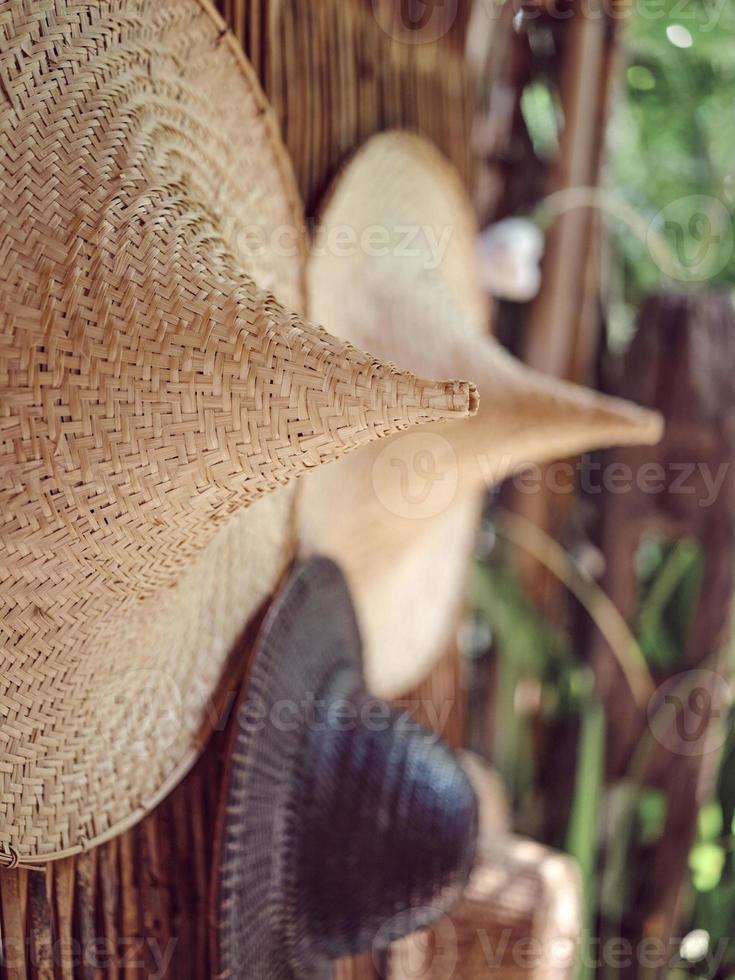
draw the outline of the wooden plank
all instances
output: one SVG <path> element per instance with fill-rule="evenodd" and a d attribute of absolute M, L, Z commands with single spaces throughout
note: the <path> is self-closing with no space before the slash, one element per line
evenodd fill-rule
<path fill-rule="evenodd" d="M 336 965 L 335 972 L 335 980 L 379 980 L 379 976 L 375 968 L 371 954 L 365 954 L 363 956 L 340 960 Z"/>
<path fill-rule="evenodd" d="M 131 980 L 135 975 L 134 961 L 139 960 L 142 952 L 141 929 L 139 924 L 140 904 L 140 896 L 136 876 L 135 834 L 131 831 L 119 838 L 118 849 L 121 920 L 120 935 L 125 944 L 125 955 L 122 966 L 122 976 L 127 980 Z"/>
<path fill-rule="evenodd" d="M 53 896 L 56 933 L 55 940 L 56 958 L 59 976 L 63 980 L 74 980 L 74 969 L 75 951 L 73 931 L 75 868 L 74 858 L 67 858 L 54 863 L 51 868 L 54 877 Z"/>
<path fill-rule="evenodd" d="M 85 854 L 79 855 L 76 861 L 76 899 L 78 922 L 78 936 L 81 949 L 81 974 L 84 980 L 98 980 L 101 974 L 97 966 L 96 943 L 98 936 L 96 913 L 97 891 L 97 850 L 94 849 Z"/>
<path fill-rule="evenodd" d="M 632 477 L 627 493 L 604 493 L 600 502 L 600 545 L 607 563 L 603 586 L 628 622 L 634 625 L 637 603 L 636 555 L 644 533 L 663 533 L 674 538 L 688 537 L 699 543 L 703 559 L 700 596 L 680 663 L 657 671 L 660 702 L 667 693 L 678 708 L 654 723 L 649 710 L 636 707 L 610 648 L 598 635 L 594 637 L 593 662 L 614 738 L 609 745 L 608 766 L 612 779 L 625 774 L 641 739 L 650 748 L 639 779 L 664 791 L 668 801 L 666 822 L 647 875 L 637 921 L 647 923 L 648 935 L 666 942 L 677 933 L 689 851 L 695 835 L 699 806 L 711 796 L 719 754 L 716 728 L 728 689 L 724 659 L 729 645 L 732 599 L 735 588 L 735 429 L 731 423 L 735 394 L 735 314 L 728 295 L 663 293 L 650 298 L 640 310 L 638 332 L 629 351 L 614 392 L 660 410 L 668 423 L 663 441 L 653 450 L 626 449 L 606 452 L 602 467 L 618 466 Z M 656 489 L 640 478 L 646 469 L 654 474 Z M 692 683 L 696 699 L 691 703 L 687 683 Z"/>
<path fill-rule="evenodd" d="M 29 872 L 23 869 L 0 869 L 0 905 L 2 928 L 3 974 L 6 980 L 25 980 L 28 976 L 26 956 L 27 951 L 26 938 L 26 923 L 28 880 Z"/>
<path fill-rule="evenodd" d="M 98 863 L 102 932 L 109 946 L 114 952 L 108 970 L 109 980 L 118 980 L 121 974 L 124 951 L 120 949 L 118 926 L 120 910 L 120 893 L 118 857 L 119 849 L 119 839 L 114 839 L 99 849 Z"/>
<path fill-rule="evenodd" d="M 49 884 L 51 880 L 51 868 L 48 872 L 31 872 L 28 879 L 28 908 L 30 939 L 30 953 L 33 975 L 36 980 L 54 980 L 54 969 L 53 946 L 49 892 Z"/>
<path fill-rule="evenodd" d="M 605 74 L 608 25 L 600 0 L 592 0 L 589 11 L 578 8 L 570 22 L 568 47 L 563 70 L 561 96 L 565 122 L 561 140 L 560 151 L 550 182 L 550 192 L 598 184 L 600 146 L 604 131 L 604 114 L 601 110 L 601 77 Z M 534 304 L 524 339 L 524 359 L 534 367 L 560 377 L 570 376 L 579 324 L 579 312 L 584 293 L 584 277 L 579 276 L 589 250 L 590 214 L 587 209 L 574 208 L 564 212 L 558 217 L 549 235 L 543 266 L 543 278 L 541 290 Z"/>

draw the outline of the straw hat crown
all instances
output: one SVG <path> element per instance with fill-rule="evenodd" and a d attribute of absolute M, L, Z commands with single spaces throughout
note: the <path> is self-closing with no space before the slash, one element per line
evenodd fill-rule
<path fill-rule="evenodd" d="M 3 111 L 4 149 L 0 162 L 4 227 L 2 297 L 6 333 L 0 368 L 5 382 L 2 393 L 4 514 L 16 517 L 3 541 L 29 550 L 65 547 L 68 562 L 146 538 L 147 575 L 136 595 L 166 582 L 149 564 L 161 545 L 182 554 L 202 546 L 202 537 L 236 507 L 245 505 L 300 471 L 405 424 L 468 409 L 468 386 L 420 383 L 306 324 L 256 285 L 236 241 L 262 204 L 270 231 L 268 187 L 246 188 L 210 97 L 218 79 L 209 77 L 198 92 L 193 80 L 206 77 L 209 59 L 195 46 L 222 42 L 199 37 L 187 24 L 195 3 L 77 5 L 47 18 L 12 3 L 6 23 L 13 31 L 5 63 L 18 65 L 6 86 L 11 96 Z M 231 201 L 240 215 L 226 217 Z"/>

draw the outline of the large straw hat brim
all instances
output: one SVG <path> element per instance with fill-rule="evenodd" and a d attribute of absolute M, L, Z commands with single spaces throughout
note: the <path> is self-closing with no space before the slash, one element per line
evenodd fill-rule
<path fill-rule="evenodd" d="M 536 372 L 511 357 L 488 333 L 489 312 L 476 264 L 477 231 L 468 196 L 451 166 L 431 144 L 411 133 L 389 132 L 372 137 L 348 162 L 326 197 L 309 263 L 310 314 L 353 343 L 363 344 L 418 371 L 432 373 L 440 363 L 450 375 L 471 376 L 478 386 L 481 407 L 474 419 L 430 426 L 361 452 L 332 468 L 309 475 L 300 496 L 299 530 L 302 553 L 326 553 L 342 566 L 352 590 L 365 645 L 365 672 L 372 690 L 384 697 L 400 697 L 420 682 L 450 643 L 460 609 L 473 537 L 485 490 L 529 465 L 571 456 L 603 446 L 656 442 L 661 433 L 661 417 L 635 406 Z"/>
<path fill-rule="evenodd" d="M 85 576 L 95 576 L 95 565 L 79 566 L 70 548 L 49 581 L 33 580 L 33 566 L 14 545 L 3 549 L 3 673 L 1 694 L 4 733 L 0 771 L 0 849 L 11 862 L 67 855 L 119 833 L 153 807 L 194 761 L 215 711 L 213 700 L 230 650 L 247 623 L 272 592 L 291 555 L 291 488 L 286 488 L 234 516 L 215 532 L 201 528 L 209 542 L 161 593 L 111 606 L 103 588 L 84 593 Z M 9 3 L 2 19 L 27 32 L 24 64 L 1 63 L 6 114 L 48 112 L 38 131 L 49 132 L 82 105 L 75 88 L 87 86 L 98 117 L 110 112 L 110 127 L 78 126 L 75 153 L 84 155 L 87 141 L 118 141 L 120 154 L 154 140 L 154 151 L 184 174 L 198 169 L 196 180 L 215 173 L 220 205 L 235 227 L 300 228 L 300 208 L 288 161 L 263 96 L 241 52 L 208 2 L 191 0 L 178 6 L 159 5 L 159 14 L 146 26 L 146 4 L 97 7 Z M 248 271 L 294 310 L 304 309 L 303 242 L 295 235 L 290 253 L 253 253 Z M 31 194 L 37 167 L 12 170 L 25 148 L 6 143 L 0 186 L 25 180 Z M 65 202 L 79 220 L 91 219 L 109 174 L 99 173 L 99 185 Z M 55 96 L 43 110 L 34 99 L 33 72 L 56 74 L 60 87 L 45 86 L 46 96 Z M 6 314 L 15 313 L 26 298 L 6 282 L 0 296 Z M 120 538 L 119 549 L 136 548 L 146 535 L 143 525 Z M 64 181 L 65 160 L 57 160 L 57 178 L 45 187 L 50 198 Z M 81 315 L 76 349 L 57 351 L 59 365 L 85 344 Z M 54 546 L 54 539 L 36 545 L 29 537 L 27 559 Z M 154 349 L 155 332 L 150 334 L 151 372 L 165 363 Z M 123 123 L 137 115 L 139 127 L 130 143 Z M 39 257 L 39 286 L 53 270 Z M 78 291 L 78 306 L 84 307 L 82 284 L 69 281 L 65 288 Z M 91 629 L 80 627 L 79 605 L 84 606 Z M 145 311 L 140 310 L 141 342 L 146 342 Z M 89 455 L 95 456 L 95 437 L 90 429 Z M 4 485 L 12 479 L 3 456 Z M 2 377 L 6 387 L 17 383 L 13 374 Z M 151 424 L 155 427 L 157 407 L 151 404 Z M 71 633 L 64 635 L 63 620 L 71 623 Z M 99 561 L 116 562 L 114 551 Z M 155 508 L 149 534 L 155 536 Z"/>
<path fill-rule="evenodd" d="M 3 676 L 4 749 L 0 764 L 0 862 L 13 863 L 74 853 L 123 829 L 153 806 L 192 761 L 213 714 L 211 700 L 234 639 L 269 594 L 287 559 L 289 494 L 280 490 L 300 473 L 413 424 L 466 414 L 478 404 L 470 383 L 423 380 L 335 338 L 303 319 L 303 223 L 293 179 L 267 103 L 231 36 L 204 0 L 112 0 L 103 6 L 64 0 L 42 5 L 10 0 L 2 14 L 0 141 L 0 306 L 5 330 L 0 348 L 0 473 Z M 230 533 L 243 545 L 238 568 L 219 564 L 217 535 Z M 263 495 L 275 490 L 281 499 L 263 504 Z M 236 578 L 225 586 L 218 576 L 234 571 Z M 260 514 L 237 517 L 248 506 Z"/>
<path fill-rule="evenodd" d="M 469 383 L 423 380 L 327 334 L 303 319 L 303 224 L 289 167 L 267 104 L 241 53 L 205 0 L 112 0 L 103 6 L 64 0 L 39 5 L 11 0 L 2 11 L 0 141 L 0 303 L 5 331 L 0 349 L 0 478 L 2 595 L 4 752 L 0 761 L 0 860 L 11 863 L 72 853 L 119 831 L 156 803 L 195 755 L 212 713 L 210 701 L 234 638 L 269 593 L 286 558 L 288 500 L 262 505 L 263 494 L 278 490 L 303 472 L 413 424 L 466 414 L 477 406 L 476 393 Z M 232 591 L 219 581 L 216 536 L 230 532 L 245 542 Z M 240 510 L 253 506 L 261 510 L 236 529 Z"/>

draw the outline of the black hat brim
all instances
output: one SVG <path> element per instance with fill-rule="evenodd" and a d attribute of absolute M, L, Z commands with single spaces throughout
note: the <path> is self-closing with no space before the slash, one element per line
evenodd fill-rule
<path fill-rule="evenodd" d="M 342 573 L 330 560 L 317 558 L 298 566 L 268 612 L 261 629 L 241 701 L 236 706 L 224 780 L 215 853 L 213 888 L 213 953 L 217 977 L 247 977 L 251 980 L 328 980 L 333 974 L 333 964 L 316 950 L 308 954 L 308 937 L 292 934 L 298 926 L 287 897 L 291 869 L 282 866 L 289 852 L 289 818 L 294 786 L 304 776 L 298 769 L 312 705 L 338 674 L 345 689 L 362 687 L 361 640 L 352 604 Z M 288 951 L 299 948 L 298 976 Z"/>

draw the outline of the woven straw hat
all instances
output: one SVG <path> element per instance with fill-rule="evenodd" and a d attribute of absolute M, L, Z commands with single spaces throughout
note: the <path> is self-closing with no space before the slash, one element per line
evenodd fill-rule
<path fill-rule="evenodd" d="M 317 557 L 298 566 L 269 610 L 258 640 L 244 698 L 237 706 L 223 789 L 213 875 L 213 954 L 216 976 L 254 980 L 326 980 L 333 975 L 333 961 L 343 956 L 386 948 L 393 940 L 432 923 L 459 899 L 474 862 L 479 810 L 471 782 L 451 751 L 409 717 L 366 693 L 361 667 L 359 634 L 345 580 L 334 563 Z"/>
<path fill-rule="evenodd" d="M 0 858 L 9 864 L 69 854 L 121 831 L 154 805 L 194 760 L 231 644 L 272 590 L 288 559 L 288 492 L 263 497 L 304 470 L 415 422 L 465 414 L 475 399 L 471 385 L 421 381 L 310 326 L 295 313 L 303 304 L 303 264 L 298 197 L 267 104 L 238 48 L 215 13 L 202 0 L 157 0 L 33 3 L 9 0 L 0 11 L 0 306 L 3 333 L 0 349 L 0 500 L 3 518 L 0 545 L 2 646 L 0 792 Z"/>
<path fill-rule="evenodd" d="M 342 566 L 351 587 L 365 644 L 366 673 L 371 689 L 385 698 L 403 694 L 424 677 L 437 656 L 447 649 L 461 596 L 469 556 L 485 489 L 533 463 L 559 459 L 602 446 L 657 442 L 662 431 L 659 415 L 536 372 L 517 361 L 487 335 L 488 310 L 475 265 L 476 231 L 469 204 L 456 174 L 431 145 L 415 136 L 394 132 L 373 137 L 345 168 L 327 198 L 309 267 L 310 313 L 346 338 L 430 375 L 441 364 L 450 375 L 473 377 L 480 393 L 480 410 L 472 420 L 428 427 L 393 439 L 310 476 L 302 490 L 299 525 L 303 552 L 328 554 Z"/>

